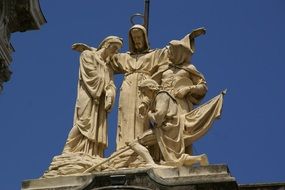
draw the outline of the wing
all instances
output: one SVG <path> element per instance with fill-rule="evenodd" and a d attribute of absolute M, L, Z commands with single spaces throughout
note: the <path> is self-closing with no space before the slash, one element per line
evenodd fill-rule
<path fill-rule="evenodd" d="M 72 45 L 72 49 L 81 53 L 82 52 L 86 50 L 91 50 L 89 51 L 95 50 L 97 49 L 90 46 L 86 45 L 88 44 L 80 43 L 75 43 Z"/>

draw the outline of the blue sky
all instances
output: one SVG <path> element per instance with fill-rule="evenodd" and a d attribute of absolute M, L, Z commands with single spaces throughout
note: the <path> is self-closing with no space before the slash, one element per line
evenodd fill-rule
<path fill-rule="evenodd" d="M 208 134 L 194 144 L 195 154 L 206 153 L 211 164 L 227 164 L 232 174 L 240 184 L 248 183 L 285 182 L 284 170 L 285 166 L 284 140 L 285 130 L 285 79 L 283 74 L 285 69 L 284 47 L 285 41 L 285 2 L 281 0 L 238 0 L 219 0 L 215 1 L 209 0 L 198 1 L 180 0 L 174 1 L 152 0 L 150 10 L 149 40 L 152 48 L 160 48 L 165 46 L 170 40 L 179 39 L 197 27 L 206 27 L 207 35 L 196 38 L 196 50 L 192 62 L 206 77 L 209 89 L 204 101 L 209 100 L 224 89 L 229 89 L 224 101 L 222 118 L 216 122 Z M 76 95 L 79 61 L 79 53 L 71 51 L 71 45 L 76 42 L 83 42 L 96 47 L 102 39 L 109 35 L 120 35 L 124 40 L 123 52 L 128 51 L 127 34 L 131 24 L 129 20 L 131 15 L 138 12 L 143 12 L 144 1 L 125 0 L 121 1 L 114 0 L 94 1 L 71 1 L 63 0 L 61 1 L 41 1 L 41 7 L 48 22 L 40 30 L 13 34 L 11 41 L 16 50 L 13 54 L 13 62 L 11 66 L 13 73 L 11 80 L 5 84 L 4 90 L 0 96 L 1 156 L 1 170 L 0 174 L 1 184 L 1 189 L 20 189 L 21 180 L 39 178 L 48 167 L 53 156 L 60 154 L 68 134 L 72 126 L 73 113 Z M 117 115 L 116 109 L 109 116 L 109 139 L 110 147 L 106 152 L 107 156 L 114 150 L 114 146 Z M 122 76 L 115 76 L 118 90 Z"/>

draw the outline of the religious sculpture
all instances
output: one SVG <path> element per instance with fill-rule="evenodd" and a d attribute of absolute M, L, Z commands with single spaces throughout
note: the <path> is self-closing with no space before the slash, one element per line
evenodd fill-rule
<path fill-rule="evenodd" d="M 202 105 L 198 105 L 204 97 L 208 90 L 204 76 L 198 71 L 191 61 L 192 56 L 195 51 L 195 38 L 205 33 L 205 28 L 197 28 L 180 40 L 172 40 L 166 47 L 159 49 L 150 49 L 146 26 L 138 25 L 132 26 L 129 31 L 129 51 L 125 53 L 117 53 L 122 45 L 122 39 L 116 36 L 110 36 L 104 39 L 96 49 L 85 44 L 79 43 L 73 45 L 73 49 L 80 52 L 80 64 L 78 90 L 74 116 L 74 125 L 70 132 L 62 154 L 55 156 L 48 170 L 44 174 L 43 178 L 65 175 L 75 175 L 87 173 L 113 170 L 124 168 L 153 167 L 151 168 L 190 166 L 194 164 L 207 165 L 208 161 L 206 154 L 192 155 L 192 143 L 207 133 L 212 124 L 221 114 L 224 92 Z M 112 74 L 125 74 L 120 91 L 116 146 L 116 150 L 109 158 L 104 158 L 104 150 L 108 145 L 107 136 L 107 114 L 113 106 L 116 94 L 116 89 Z"/>
<path fill-rule="evenodd" d="M 163 90 L 167 91 L 171 96 L 175 97 L 178 107 L 179 114 L 183 114 L 188 112 L 193 109 L 193 105 L 197 105 L 202 99 L 205 95 L 207 91 L 206 81 L 204 77 L 196 68 L 191 62 L 192 55 L 194 54 L 195 48 L 195 38 L 205 33 L 205 28 L 198 28 L 180 40 L 173 40 L 169 43 L 168 50 L 168 54 L 169 62 L 160 66 L 159 71 L 152 76 L 153 80 L 154 79 L 161 85 Z M 187 146 L 186 152 L 192 153 L 192 146 Z"/>
<path fill-rule="evenodd" d="M 96 50 L 87 50 L 82 52 L 80 56 L 80 66 L 77 98 L 76 102 L 73 127 L 68 137 L 66 144 L 64 148 L 64 152 L 83 152 L 94 156 L 98 155 L 103 158 L 103 152 L 107 145 L 107 112 L 109 112 L 114 102 L 116 90 L 113 79 L 113 71 L 108 65 L 107 59 L 116 53 L 122 45 L 122 40 L 118 37 L 110 36 L 105 38 Z"/>
<path fill-rule="evenodd" d="M 138 86 L 142 80 L 149 78 L 157 71 L 159 65 L 167 61 L 167 57 L 166 48 L 153 50 L 150 49 L 148 40 L 146 30 L 142 25 L 134 25 L 129 31 L 129 52 L 116 54 L 113 58 L 111 63 L 115 73 L 121 73 L 125 76 L 121 87 L 118 112 L 117 142 L 117 150 L 125 146 L 125 143 L 130 142 L 147 130 L 148 128 L 146 119 L 140 117 L 138 112 L 138 108 L 142 101 L 139 90 L 138 91 Z"/>
<path fill-rule="evenodd" d="M 139 86 L 141 91 L 146 97 L 151 106 L 149 112 L 147 112 L 147 116 L 151 124 L 151 131 L 146 132 L 143 138 L 139 139 L 133 143 L 129 144 L 132 149 L 144 158 L 147 163 L 152 166 L 157 167 L 155 163 L 145 147 L 140 144 L 150 145 L 152 143 L 157 143 L 164 159 L 159 162 L 163 165 L 174 166 L 181 166 L 183 165 L 188 166 L 196 163 L 200 163 L 202 165 L 208 165 L 208 160 L 206 154 L 195 156 L 193 156 L 185 153 L 184 133 L 184 123 L 182 117 L 185 115 L 181 115 L 179 109 L 179 104 L 173 96 L 168 92 L 164 90 L 160 90 L 160 86 L 152 79 L 146 79 Z"/>
<path fill-rule="evenodd" d="M 119 150 L 115 152 L 109 157 L 99 163 L 98 162 L 88 169 L 83 172 L 86 173 L 94 171 L 111 170 L 122 168 L 153 167 L 151 168 L 169 167 L 190 166 L 197 163 L 201 165 L 208 165 L 208 159 L 206 154 L 198 155 L 193 155 L 185 152 L 186 144 L 191 145 L 198 139 L 205 135 L 211 127 L 214 120 L 220 117 L 223 101 L 224 92 L 223 92 L 206 103 L 185 114 L 180 114 L 179 105 L 175 97 L 168 92 L 164 90 L 152 79 L 146 79 L 138 86 L 144 98 L 143 107 L 147 106 L 147 112 L 144 108 L 140 114 L 147 114 L 146 116 L 150 124 L 149 129 Z M 155 161 L 153 156 L 150 153 L 149 147 L 156 144 L 157 144 L 162 154 L 162 156 L 159 161 Z"/>
<path fill-rule="evenodd" d="M 73 49 L 82 52 L 80 56 L 80 61 L 79 76 L 77 96 L 74 114 L 74 119 L 73 126 L 68 136 L 62 155 L 55 157 L 49 170 L 45 175 L 50 175 L 50 173 L 54 172 L 54 168 L 61 168 L 64 173 L 73 173 L 75 168 L 84 170 L 84 164 L 79 164 L 80 157 L 88 157 L 88 160 L 95 158 L 101 160 L 97 157 L 103 158 L 104 149 L 108 146 L 107 125 L 107 112 L 109 112 L 113 106 L 116 93 L 116 88 L 113 79 L 113 71 L 109 65 L 110 57 L 117 53 L 122 45 L 122 39 L 116 36 L 109 36 L 102 41 L 98 48 L 82 49 L 83 45 L 81 44 L 74 44 Z M 64 165 L 69 166 L 68 170 Z M 82 168 L 78 164 L 83 166 Z M 79 157 L 78 160 L 75 158 Z"/>

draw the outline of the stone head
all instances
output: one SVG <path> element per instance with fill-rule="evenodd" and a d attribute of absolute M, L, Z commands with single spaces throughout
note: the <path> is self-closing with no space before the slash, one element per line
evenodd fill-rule
<path fill-rule="evenodd" d="M 180 41 L 176 40 L 172 40 L 169 44 L 168 49 L 168 57 L 170 61 L 174 64 L 181 64 L 189 61 L 190 58 L 192 54 L 190 49 L 184 44 Z"/>
<path fill-rule="evenodd" d="M 121 48 L 123 43 L 122 39 L 116 36 L 109 36 L 105 38 L 101 43 L 98 48 L 98 50 L 101 49 L 105 49 L 107 54 L 111 56 L 115 54 L 116 52 L 117 54 L 120 48 Z"/>
<path fill-rule="evenodd" d="M 143 95 L 149 97 L 147 98 L 153 99 L 153 98 L 158 91 L 159 91 L 160 87 L 157 82 L 152 79 L 146 79 L 142 81 L 139 85 L 139 89 Z"/>
<path fill-rule="evenodd" d="M 135 25 L 130 29 L 129 34 L 129 48 L 131 53 L 143 53 L 149 50 L 148 39 L 147 40 L 147 35 L 146 31 L 144 27 L 140 25 Z"/>

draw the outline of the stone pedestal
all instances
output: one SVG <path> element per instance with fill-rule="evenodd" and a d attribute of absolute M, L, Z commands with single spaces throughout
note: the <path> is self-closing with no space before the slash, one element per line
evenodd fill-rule
<path fill-rule="evenodd" d="M 212 165 L 208 166 L 171 168 L 139 169 L 124 169 L 113 171 L 95 173 L 90 175 L 74 176 L 61 177 L 44 179 L 29 180 L 22 182 L 22 190 L 94 190 L 126 189 L 130 190 L 132 189 L 141 190 L 166 190 L 170 189 L 183 190 L 212 190 L 210 189 L 219 190 L 234 190 L 238 188 L 235 178 L 231 176 L 227 166 L 225 165 Z"/>

